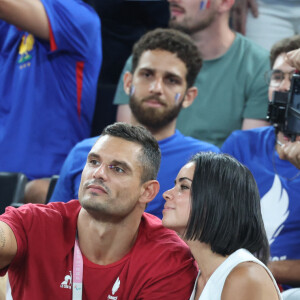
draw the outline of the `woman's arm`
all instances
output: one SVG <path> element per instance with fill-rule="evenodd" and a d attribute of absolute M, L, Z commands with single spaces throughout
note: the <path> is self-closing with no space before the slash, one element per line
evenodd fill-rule
<path fill-rule="evenodd" d="M 240 264 L 235 268 L 231 271 L 225 282 L 221 298 L 223 300 L 275 300 L 279 299 L 276 289 L 273 282 L 271 278 L 267 272 L 263 267 L 256 263 L 250 262 L 246 262 Z"/>

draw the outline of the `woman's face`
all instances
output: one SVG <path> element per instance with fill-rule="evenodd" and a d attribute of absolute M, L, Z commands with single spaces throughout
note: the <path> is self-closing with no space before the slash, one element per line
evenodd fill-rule
<path fill-rule="evenodd" d="M 163 212 L 163 217 L 162 221 L 164 226 L 168 228 L 172 229 L 182 236 L 184 234 L 187 225 L 190 213 L 190 209 L 191 203 L 190 204 L 191 190 L 191 186 L 195 168 L 195 165 L 192 161 L 183 167 L 178 174 L 175 182 L 175 186 L 171 189 L 165 192 L 163 196 L 166 201 Z"/>

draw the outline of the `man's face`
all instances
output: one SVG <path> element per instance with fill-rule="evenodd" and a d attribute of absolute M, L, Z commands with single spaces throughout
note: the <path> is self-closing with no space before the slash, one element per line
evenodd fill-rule
<path fill-rule="evenodd" d="M 215 19 L 217 15 L 215 4 L 215 0 L 208 0 L 207 2 L 202 0 L 168 0 L 170 9 L 170 16 L 169 27 L 177 29 L 190 34 L 201 31 L 207 28 L 212 24 Z"/>
<path fill-rule="evenodd" d="M 166 201 L 163 212 L 163 217 L 162 221 L 164 226 L 175 231 L 182 236 L 183 236 L 187 226 L 189 219 L 191 207 L 191 186 L 195 170 L 195 163 L 191 162 L 182 167 L 175 181 L 175 186 L 169 190 L 164 192 L 163 196 Z"/>
<path fill-rule="evenodd" d="M 140 124 L 153 129 L 160 129 L 176 119 L 181 109 L 187 87 L 186 77 L 187 69 L 185 65 L 175 54 L 162 50 L 147 50 L 141 56 L 138 65 L 131 79 L 130 98 L 130 107 L 134 116 Z"/>
<path fill-rule="evenodd" d="M 272 69 L 272 73 L 271 80 L 269 85 L 268 94 L 270 102 L 272 99 L 272 95 L 274 91 L 287 92 L 290 90 L 291 81 L 291 77 L 294 72 L 295 72 L 295 68 L 290 66 L 285 60 L 286 55 L 287 54 L 283 53 L 277 57 L 275 61 Z"/>
<path fill-rule="evenodd" d="M 79 200 L 82 207 L 103 219 L 110 219 L 111 221 L 115 219 L 121 219 L 130 214 L 135 208 L 141 193 L 142 185 L 141 181 L 142 167 L 138 159 L 141 152 L 141 146 L 135 143 L 116 137 L 107 135 L 100 137 L 89 153 L 85 167 L 82 173 L 81 181 L 79 189 Z"/>
<path fill-rule="evenodd" d="M 290 90 L 292 76 L 296 69 L 292 67 L 285 61 L 286 53 L 283 53 L 277 57 L 275 61 L 272 69 L 272 73 L 271 80 L 269 85 L 268 96 L 270 101 L 272 100 L 273 94 L 274 91 L 287 92 Z M 281 142 L 291 141 L 289 137 L 284 136 L 282 132 L 279 132 L 278 137 Z M 295 140 L 300 141 L 300 136 L 297 136 Z"/>

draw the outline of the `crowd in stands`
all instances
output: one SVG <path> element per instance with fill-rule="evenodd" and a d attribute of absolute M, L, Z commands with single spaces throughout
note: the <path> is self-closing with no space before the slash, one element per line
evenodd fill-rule
<path fill-rule="evenodd" d="M 0 172 L 23 173 L 28 178 L 21 207 L 9 207 L 0 217 L 0 275 L 5 277 L 6 292 L 0 276 L 0 299 L 49 299 L 99 299 L 226 299 L 278 299 L 291 300 L 300 299 L 300 75 L 300 2 L 296 0 L 163 0 L 159 1 L 119 0 L 106 1 L 86 0 L 0 0 Z M 57 183 L 51 184 L 52 175 L 58 175 Z M 46 274 L 47 281 L 41 280 L 41 274 Z"/>
<path fill-rule="evenodd" d="M 268 50 L 270 50 L 273 44 L 284 38 L 295 35 L 300 33 L 300 20 L 299 16 L 300 12 L 299 0 L 236 0 L 232 11 L 231 20 L 233 29 L 245 35 L 250 39 Z"/>
<path fill-rule="evenodd" d="M 169 0 L 170 6 L 170 20 L 169 27 L 179 29 L 189 34 L 197 46 L 203 60 L 203 66 L 197 77 L 195 85 L 198 89 L 198 96 L 193 105 L 181 111 L 178 118 L 177 127 L 183 134 L 212 143 L 220 147 L 231 132 L 237 129 L 247 129 L 267 125 L 265 118 L 267 107 L 267 88 L 263 77 L 264 71 L 269 69 L 268 52 L 237 33 L 232 32 L 229 25 L 230 10 L 234 1 L 210 1 L 209 9 L 198 10 L 200 1 L 185 1 Z M 117 120 L 129 122 L 130 118 L 130 110 L 128 104 L 128 99 L 122 88 L 123 83 L 121 77 L 114 101 L 118 106 Z M 130 57 L 124 68 L 123 74 L 132 68 Z"/>

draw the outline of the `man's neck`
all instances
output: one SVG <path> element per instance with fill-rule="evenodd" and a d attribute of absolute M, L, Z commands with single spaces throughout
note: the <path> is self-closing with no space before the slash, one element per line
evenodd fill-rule
<path fill-rule="evenodd" d="M 140 218 L 138 217 L 124 220 L 121 222 L 103 222 L 93 217 L 89 212 L 82 208 L 79 214 L 77 223 L 79 246 L 81 251 L 86 258 L 95 264 L 106 265 L 113 263 L 120 260 L 128 253 L 129 253 L 135 242 L 137 237 L 140 223 Z"/>
<path fill-rule="evenodd" d="M 225 54 L 229 49 L 233 43 L 235 38 L 235 34 L 228 26 L 224 26 L 224 22 L 215 22 L 208 28 L 204 30 L 195 33 L 191 35 L 191 37 L 195 43 L 202 56 L 203 60 L 210 60 L 218 58 Z"/>
<path fill-rule="evenodd" d="M 158 141 L 160 141 L 174 135 L 176 128 L 176 119 L 171 122 L 165 126 L 161 128 L 157 129 L 151 128 L 142 124 L 137 121 L 133 115 L 132 114 L 131 120 L 131 124 L 134 125 L 140 125 L 146 127 L 151 133 L 155 138 Z"/>

